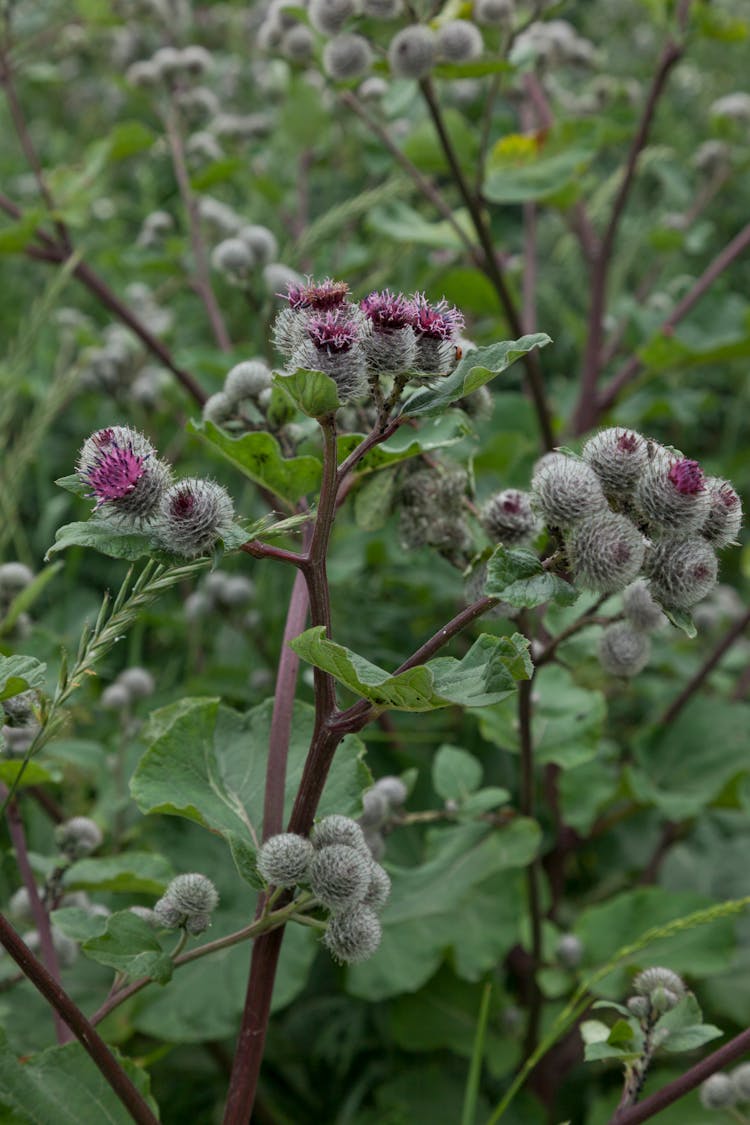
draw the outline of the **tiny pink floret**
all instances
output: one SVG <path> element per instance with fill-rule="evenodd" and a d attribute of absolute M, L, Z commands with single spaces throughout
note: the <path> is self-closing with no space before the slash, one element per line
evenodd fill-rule
<path fill-rule="evenodd" d="M 673 462 L 668 474 L 669 479 L 679 493 L 686 495 L 697 494 L 705 489 L 705 477 L 702 469 L 697 461 L 686 459 Z"/>
<path fill-rule="evenodd" d="M 144 458 L 135 455 L 131 448 L 122 448 L 113 443 L 111 432 L 103 431 L 98 443 L 103 450 L 96 463 L 86 474 L 86 479 L 92 488 L 98 505 L 120 499 L 132 491 L 138 480 L 145 474 Z"/>

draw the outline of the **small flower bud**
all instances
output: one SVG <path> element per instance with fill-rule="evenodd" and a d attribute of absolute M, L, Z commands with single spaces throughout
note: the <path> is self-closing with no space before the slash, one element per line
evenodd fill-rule
<path fill-rule="evenodd" d="M 737 1100 L 741 1102 L 750 1102 L 750 1063 L 744 1063 L 734 1069 L 731 1073 L 731 1079 L 737 1095 Z"/>
<path fill-rule="evenodd" d="M 210 52 L 200 45 L 189 45 L 182 50 L 181 55 L 181 66 L 184 71 L 192 77 L 199 77 L 211 69 L 213 65 L 213 60 Z"/>
<path fill-rule="evenodd" d="M 196 591 L 188 596 L 185 601 L 183 609 L 186 621 L 190 623 L 200 620 L 209 615 L 213 607 L 209 598 L 201 591 Z"/>
<path fill-rule="evenodd" d="M 161 543 L 167 550 L 187 558 L 194 558 L 207 553 L 230 528 L 234 513 L 232 501 L 225 489 L 214 482 L 200 478 L 185 478 L 167 490 L 160 504 L 157 533 Z"/>
<path fill-rule="evenodd" d="M 217 392 L 209 397 L 203 406 L 202 413 L 203 420 L 212 422 L 215 425 L 220 427 L 233 417 L 235 404 L 232 401 L 229 395 L 224 392 Z"/>
<path fill-rule="evenodd" d="M 599 593 L 611 593 L 622 589 L 636 577 L 642 566 L 645 552 L 645 542 L 640 532 L 628 519 L 607 509 L 575 523 L 566 539 L 566 548 L 576 584 Z"/>
<path fill-rule="evenodd" d="M 364 793 L 362 798 L 363 810 L 362 814 L 359 818 L 359 822 L 363 827 L 372 828 L 380 827 L 387 818 L 389 810 L 389 804 L 384 794 L 374 787 Z"/>
<path fill-rule="evenodd" d="M 315 38 L 310 28 L 300 23 L 284 32 L 279 46 L 281 54 L 292 62 L 304 64 L 309 62 L 314 52 Z"/>
<path fill-rule="evenodd" d="M 559 938 L 555 951 L 555 955 L 558 961 L 564 968 L 573 969 L 577 967 L 581 962 L 583 955 L 583 945 L 579 938 L 572 934 L 564 934 Z"/>
<path fill-rule="evenodd" d="M 380 831 L 373 829 L 368 829 L 364 834 L 365 845 L 371 857 L 375 862 L 379 862 L 385 854 L 386 847 L 384 837 Z"/>
<path fill-rule="evenodd" d="M 623 610 L 626 619 L 633 629 L 646 633 L 654 632 L 663 626 L 666 622 L 666 618 L 652 597 L 648 585 L 642 580 L 638 580 L 623 590 Z"/>
<path fill-rule="evenodd" d="M 737 542 L 737 537 L 741 528 L 743 515 L 740 498 L 730 482 L 717 477 L 710 477 L 705 483 L 709 499 L 709 508 L 706 519 L 700 530 L 701 535 L 718 549 Z"/>
<path fill-rule="evenodd" d="M 634 501 L 637 509 L 647 524 L 652 534 L 676 534 L 685 537 L 699 530 L 706 521 L 711 504 L 710 494 L 706 487 L 703 473 L 697 462 L 678 457 L 661 448 L 641 473 L 635 488 Z"/>
<path fill-rule="evenodd" d="M 271 386 L 271 371 L 264 362 L 255 360 L 241 362 L 231 369 L 226 377 L 224 387 L 224 394 L 232 406 L 246 399 L 255 399 L 261 391 L 265 390 Z"/>
<path fill-rule="evenodd" d="M 535 505 L 548 526 L 566 528 L 584 519 L 607 511 L 607 503 L 600 481 L 589 465 L 574 458 L 555 455 L 545 459 L 537 468 L 532 479 L 531 486 Z"/>
<path fill-rule="evenodd" d="M 636 481 L 648 463 L 648 446 L 646 440 L 639 434 L 632 430 L 613 428 L 601 431 L 588 440 L 582 450 L 582 457 L 591 467 L 599 478 L 605 495 L 614 498 L 621 498 L 632 490 Z"/>
<path fill-rule="evenodd" d="M 311 0 L 308 11 L 311 25 L 319 32 L 326 35 L 334 35 L 339 32 L 347 21 L 355 12 L 354 0 Z"/>
<path fill-rule="evenodd" d="M 401 807 L 405 802 L 408 795 L 407 787 L 401 779 L 395 776 L 384 776 L 376 781 L 374 789 L 383 794 L 388 802 L 390 809 Z"/>
<path fill-rule="evenodd" d="M 149 671 L 139 666 L 132 666 L 122 671 L 118 677 L 118 683 L 124 685 L 132 697 L 137 699 L 149 697 L 155 691 L 155 680 Z"/>
<path fill-rule="evenodd" d="M 98 848 L 103 840 L 103 835 L 98 825 L 88 817 L 74 817 L 58 825 L 55 830 L 55 841 L 60 850 L 71 860 L 77 859 L 89 854 Z"/>
<path fill-rule="evenodd" d="M 155 905 L 153 911 L 154 918 L 159 927 L 167 929 L 175 929 L 182 925 L 185 918 L 183 913 L 172 899 L 164 895 Z"/>
<path fill-rule="evenodd" d="M 701 538 L 683 539 L 665 538 L 654 543 L 646 558 L 646 568 L 651 580 L 651 592 L 660 605 L 668 608 L 689 609 L 708 595 L 717 583 L 718 561 L 711 546 Z"/>
<path fill-rule="evenodd" d="M 629 678 L 638 674 L 647 665 L 651 651 L 651 644 L 649 638 L 645 633 L 636 631 L 628 622 L 617 622 L 606 628 L 601 635 L 598 648 L 599 661 L 604 671 L 612 675 Z"/>
<path fill-rule="evenodd" d="M 435 34 L 427 27 L 420 25 L 412 25 L 398 32 L 391 42 L 388 49 L 388 60 L 392 71 L 397 77 L 418 79 L 427 76 L 434 65 L 437 52 L 437 42 Z"/>
<path fill-rule="evenodd" d="M 375 953 L 381 941 L 382 933 L 380 922 L 374 911 L 364 905 L 357 905 L 343 913 L 336 914 L 330 919 L 323 941 L 334 958 L 343 963 L 356 963 L 366 960 Z"/>
<path fill-rule="evenodd" d="M 121 711 L 126 709 L 130 704 L 131 700 L 131 696 L 129 691 L 125 685 L 116 681 L 107 687 L 102 693 L 100 699 L 100 703 L 103 708 L 114 711 Z"/>
<path fill-rule="evenodd" d="M 292 887 L 306 880 L 314 850 L 311 842 L 307 838 L 291 833 L 282 833 L 270 837 L 265 841 L 258 853 L 257 864 L 261 876 L 268 884 L 283 887 Z"/>
<path fill-rule="evenodd" d="M 681 977 L 670 969 L 656 966 L 647 969 L 637 974 L 632 983 L 633 990 L 639 995 L 649 997 L 659 988 L 667 989 L 679 996 L 684 996 L 687 991 L 687 987 Z"/>
<path fill-rule="evenodd" d="M 192 873 L 177 876 L 170 882 L 163 896 L 154 906 L 154 914 L 159 924 L 165 928 L 172 929 L 183 926 L 192 934 L 202 933 L 210 924 L 210 915 L 218 905 L 219 897 L 213 882 L 207 877 L 199 873 Z"/>
<path fill-rule="evenodd" d="M 129 66 L 125 74 L 125 79 L 127 83 L 137 88 L 147 89 L 152 88 L 158 85 L 161 79 L 161 75 L 157 66 L 150 60 L 141 60 L 133 63 Z"/>
<path fill-rule="evenodd" d="M 474 17 L 478 24 L 485 26 L 504 26 L 510 23 L 513 19 L 515 8 L 514 0 L 475 0 L 473 7 L 474 11 Z"/>
<path fill-rule="evenodd" d="M 264 226 L 257 224 L 248 224 L 241 227 L 237 233 L 238 238 L 245 242 L 251 251 L 256 261 L 263 264 L 271 263 L 278 253 L 278 243 L 276 237 L 271 230 Z M 307 30 L 304 26 L 297 24 L 293 30 L 301 28 Z"/>
<path fill-rule="evenodd" d="M 241 575 L 227 577 L 222 589 L 219 600 L 224 607 L 234 609 L 243 607 L 253 598 L 255 587 L 251 580 Z"/>
<path fill-rule="evenodd" d="M 323 66 L 328 76 L 337 81 L 345 81 L 360 77 L 370 68 L 372 61 L 372 52 L 368 42 L 362 35 L 352 33 L 338 35 L 327 43 L 323 52 Z"/>
<path fill-rule="evenodd" d="M 267 291 L 272 294 L 278 294 L 289 285 L 300 285 L 304 280 L 298 272 L 282 262 L 272 262 L 263 268 L 263 281 Z"/>
<path fill-rule="evenodd" d="M 162 79 L 170 78 L 178 73 L 182 68 L 182 51 L 168 45 L 157 50 L 152 57 L 151 62 L 157 70 Z"/>
<path fill-rule="evenodd" d="M 416 339 L 416 350 L 415 365 L 418 370 L 427 374 L 442 375 L 448 374 L 455 364 L 456 350 L 456 342 L 464 326 L 464 318 L 462 313 L 444 299 L 434 304 L 430 303 L 423 293 L 415 293 L 412 299 L 412 324 Z"/>
<path fill-rule="evenodd" d="M 650 998 L 651 1006 L 654 1012 L 659 1015 L 671 1010 L 679 1003 L 681 996 L 668 988 L 657 988 L 651 994 Z"/>
<path fill-rule="evenodd" d="M 33 580 L 34 576 L 29 567 L 19 562 L 8 562 L 0 565 L 0 598 L 9 596 L 13 597 L 27 587 Z"/>
<path fill-rule="evenodd" d="M 480 522 L 492 541 L 510 546 L 527 543 L 535 537 L 539 530 L 539 521 L 532 508 L 530 494 L 512 489 L 498 492 L 488 500 L 480 512 Z"/>
<path fill-rule="evenodd" d="M 446 61 L 453 63 L 464 63 L 478 58 L 483 54 L 484 46 L 481 32 L 476 25 L 467 20 L 457 19 L 442 25 L 437 34 L 437 48 L 439 56 Z"/>
<path fill-rule="evenodd" d="M 384 868 L 377 863 L 373 863 L 371 870 L 370 882 L 366 893 L 362 901 L 362 905 L 366 906 L 377 912 L 381 911 L 389 898 L 391 890 L 391 880 Z"/>
<path fill-rule="evenodd" d="M 243 284 L 248 278 L 255 263 L 252 252 L 246 242 L 237 236 L 222 241 L 213 250 L 211 256 L 211 264 L 214 269 L 225 274 L 228 279 L 237 284 Z"/>
<path fill-rule="evenodd" d="M 324 818 L 315 825 L 311 834 L 311 842 L 317 850 L 336 844 L 346 845 L 362 851 L 366 849 L 362 828 L 355 820 L 338 814 L 334 814 Z"/>
<path fill-rule="evenodd" d="M 188 917 L 184 924 L 186 932 L 193 936 L 199 935 L 209 928 L 211 924 L 211 917 L 210 913 L 199 913 Z"/>
<path fill-rule="evenodd" d="M 650 1009 L 650 1004 L 648 998 L 643 996 L 636 996 L 628 999 L 627 1004 L 628 1009 L 639 1019 L 643 1019 L 648 1016 Z"/>
<path fill-rule="evenodd" d="M 309 881 L 315 896 L 331 910 L 338 911 L 353 906 L 362 901 L 370 885 L 371 869 L 371 861 L 362 850 L 342 844 L 333 844 L 316 851 L 309 868 Z"/>
<path fill-rule="evenodd" d="M 736 1103 L 736 1091 L 731 1078 L 727 1075 L 720 1072 L 710 1076 L 699 1086 L 699 1098 L 703 1107 L 712 1110 L 722 1110 L 732 1108 Z"/>

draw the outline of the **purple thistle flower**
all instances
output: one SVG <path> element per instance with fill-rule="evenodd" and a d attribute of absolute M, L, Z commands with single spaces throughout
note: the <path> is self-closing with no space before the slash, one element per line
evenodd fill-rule
<path fill-rule="evenodd" d="M 349 285 L 345 282 L 327 278 L 320 282 L 316 282 L 309 279 L 305 285 L 288 284 L 287 289 L 287 299 L 291 308 L 297 310 L 307 308 L 318 310 L 324 310 L 336 308 L 345 302 L 349 292 Z"/>
<path fill-rule="evenodd" d="M 697 461 L 683 458 L 674 462 L 669 470 L 668 477 L 678 492 L 684 495 L 694 495 L 705 490 L 705 477 L 702 469 Z"/>
<path fill-rule="evenodd" d="M 360 302 L 360 308 L 365 315 L 372 323 L 376 330 L 384 331 L 401 329 L 413 324 L 415 313 L 414 304 L 401 294 L 394 295 L 391 290 L 387 289 L 381 292 L 373 291 Z"/>
<path fill-rule="evenodd" d="M 618 436 L 616 443 L 618 450 L 624 453 L 634 453 L 638 450 L 641 438 L 637 434 L 631 431 L 626 431 Z"/>
<path fill-rule="evenodd" d="M 726 481 L 716 492 L 717 497 L 726 509 L 731 510 L 735 509 L 740 503 L 740 498 L 730 483 Z"/>
<path fill-rule="evenodd" d="M 329 354 L 349 351 L 357 341 L 359 333 L 356 324 L 342 316 L 340 310 L 327 312 L 311 318 L 306 327 L 307 335 L 317 349 L 326 350 Z"/>
<path fill-rule="evenodd" d="M 130 427 L 114 426 L 97 431 L 86 440 L 80 452 L 77 468 L 78 477 L 93 490 L 91 494 L 96 501 L 96 509 L 104 507 L 107 518 L 117 518 L 130 524 L 151 518 L 155 513 L 161 494 L 169 483 L 170 468 L 158 460 L 155 449 L 145 437 Z"/>
<path fill-rule="evenodd" d="M 87 480 L 92 488 L 97 501 L 97 507 L 106 502 L 121 499 L 134 489 L 137 482 L 145 473 L 144 458 L 135 455 L 131 447 L 126 448 L 113 445 L 102 452 L 97 463 L 87 472 Z"/>
<path fill-rule="evenodd" d="M 434 305 L 429 302 L 424 294 L 416 292 L 411 303 L 413 312 L 411 322 L 415 332 L 420 336 L 438 340 L 449 341 L 453 340 L 464 327 L 464 318 L 462 313 L 443 298 Z"/>

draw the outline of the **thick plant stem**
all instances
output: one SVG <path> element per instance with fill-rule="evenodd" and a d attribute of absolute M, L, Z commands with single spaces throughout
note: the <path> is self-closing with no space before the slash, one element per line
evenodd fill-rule
<path fill-rule="evenodd" d="M 430 78 L 423 78 L 419 85 L 458 190 L 468 210 L 483 253 L 484 271 L 492 284 L 511 330 L 517 337 L 523 335 L 523 324 L 497 258 L 490 229 L 485 219 L 481 206 L 465 176 L 444 121 L 433 83 Z M 532 351 L 523 356 L 523 362 L 526 369 L 529 389 L 534 406 L 543 443 L 546 450 L 554 448 L 554 434 L 538 355 Z"/>
<path fill-rule="evenodd" d="M 138 1125 L 158 1125 L 157 1119 L 140 1093 L 91 1024 L 60 985 L 34 956 L 4 916 L 0 914 L 0 942 L 22 970 L 24 974 L 59 1014 L 74 1034 Z"/>
<path fill-rule="evenodd" d="M 60 970 L 56 951 L 53 943 L 49 916 L 39 895 L 33 871 L 29 860 L 23 823 L 18 805 L 14 799 L 8 803 L 7 812 L 8 829 L 15 853 L 19 871 L 28 895 L 30 909 L 38 934 L 43 961 L 48 971 L 55 981 L 60 982 Z M 68 1041 L 70 1035 L 64 1021 L 57 1010 L 53 1008 L 55 1030 L 58 1043 L 62 1044 Z M 0 792 L 4 799 L 8 792 L 4 786 L 0 786 Z"/>
<path fill-rule="evenodd" d="M 524 1046 L 524 1055 L 528 1058 L 537 1048 L 542 1004 L 542 995 L 537 979 L 537 974 L 541 966 L 542 954 L 542 921 L 539 884 L 539 862 L 536 856 L 526 868 L 528 901 L 531 924 L 531 971 L 529 975 L 529 1011 Z M 533 679 L 519 682 L 518 689 L 518 713 L 521 759 L 521 775 L 519 808 L 523 816 L 533 817 L 535 813 L 535 786 L 534 753 L 531 722 L 532 718 L 532 703 L 531 698 Z"/>
<path fill-rule="evenodd" d="M 309 600 L 305 578 L 302 572 L 298 571 L 295 578 L 288 609 L 276 679 L 269 743 L 269 753 L 265 787 L 263 826 L 263 840 L 282 831 L 284 798 L 288 752 L 292 728 L 293 707 L 299 663 L 299 658 L 289 646 L 290 642 L 303 631 L 307 618 Z"/>

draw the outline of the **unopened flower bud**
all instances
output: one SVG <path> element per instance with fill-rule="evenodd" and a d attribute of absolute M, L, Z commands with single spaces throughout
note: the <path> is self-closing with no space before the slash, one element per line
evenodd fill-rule
<path fill-rule="evenodd" d="M 184 914 L 176 904 L 173 899 L 164 896 L 158 900 L 153 909 L 153 914 L 158 926 L 167 929 L 175 929 L 182 925 L 185 918 Z"/>
<path fill-rule="evenodd" d="M 359 818 L 359 823 L 366 828 L 379 828 L 387 818 L 389 810 L 389 804 L 384 794 L 374 787 L 364 793 L 362 798 L 363 810 L 362 814 Z"/>
<path fill-rule="evenodd" d="M 391 880 L 384 868 L 377 863 L 372 863 L 370 879 L 367 891 L 361 903 L 377 912 L 381 911 L 389 898 L 391 890 Z"/>
<path fill-rule="evenodd" d="M 388 60 L 392 71 L 397 77 L 418 79 L 427 76 L 436 62 L 437 42 L 435 34 L 428 27 L 414 24 L 398 32 L 391 42 L 388 49 Z"/>
<path fill-rule="evenodd" d="M 278 253 L 278 244 L 275 234 L 268 228 L 259 224 L 245 224 L 238 230 L 237 236 L 248 245 L 255 259 L 261 263 L 266 264 L 274 260 Z M 300 28 L 307 30 L 304 26 L 297 24 L 293 30 Z"/>
<path fill-rule="evenodd" d="M 626 619 L 633 629 L 646 633 L 654 632 L 665 624 L 666 620 L 661 610 L 654 600 L 647 583 L 642 580 L 638 580 L 623 590 L 623 610 Z"/>
<path fill-rule="evenodd" d="M 0 599 L 4 596 L 14 596 L 24 589 L 33 581 L 34 575 L 29 567 L 19 562 L 8 562 L 0 565 Z"/>
<path fill-rule="evenodd" d="M 381 793 L 387 800 L 390 808 L 398 808 L 405 803 L 408 793 L 407 787 L 401 779 L 395 776 L 388 775 L 378 779 L 375 783 L 374 789 Z"/>
<path fill-rule="evenodd" d="M 739 496 L 729 481 L 720 478 L 712 477 L 705 480 L 706 488 L 709 498 L 709 507 L 706 519 L 700 530 L 702 536 L 719 549 L 736 542 L 742 523 L 742 505 Z"/>
<path fill-rule="evenodd" d="M 532 508 L 530 494 L 513 489 L 509 489 L 500 492 L 491 497 L 481 509 L 480 520 L 484 529 L 492 541 L 510 546 L 527 543 L 535 537 L 539 530 L 539 521 Z"/>
<path fill-rule="evenodd" d="M 186 621 L 191 623 L 202 619 L 209 615 L 213 607 L 209 598 L 201 591 L 194 591 L 185 601 L 183 609 Z"/>
<path fill-rule="evenodd" d="M 126 709 L 130 705 L 131 699 L 130 693 L 125 685 L 116 681 L 107 687 L 102 693 L 100 699 L 100 703 L 103 708 L 114 711 L 121 711 Z"/>
<path fill-rule="evenodd" d="M 154 906 L 154 914 L 160 925 L 171 930 L 183 925 L 189 933 L 196 934 L 203 932 L 210 924 L 210 915 L 219 903 L 219 897 L 213 882 L 201 873 L 190 873 L 177 876 L 171 881 L 162 897 Z"/>
<path fill-rule="evenodd" d="M 307 838 L 291 833 L 282 833 L 270 837 L 265 841 L 258 853 L 257 864 L 261 876 L 268 884 L 283 887 L 292 887 L 307 879 L 308 870 L 314 851 L 312 844 Z"/>
<path fill-rule="evenodd" d="M 255 263 L 252 252 L 246 242 L 236 236 L 224 240 L 215 247 L 211 254 L 211 264 L 213 268 L 224 274 L 231 280 L 238 283 L 245 283 Z"/>
<path fill-rule="evenodd" d="M 305 64 L 312 58 L 315 44 L 315 38 L 310 28 L 300 23 L 284 32 L 279 46 L 282 55 L 291 61 L 300 64 Z"/>
<path fill-rule="evenodd" d="M 233 406 L 246 399 L 255 399 L 263 391 L 271 387 L 271 371 L 264 362 L 258 360 L 242 361 L 231 369 L 226 377 L 224 385 L 224 394 Z"/>
<path fill-rule="evenodd" d="M 122 671 L 118 677 L 118 682 L 124 685 L 133 698 L 146 698 L 155 691 L 155 680 L 149 671 L 139 666 L 132 666 Z"/>
<path fill-rule="evenodd" d="M 684 996 L 687 991 L 687 987 L 681 977 L 673 971 L 667 968 L 655 966 L 645 970 L 636 975 L 632 983 L 633 990 L 639 995 L 649 997 L 659 988 L 667 989 L 679 996 Z"/>
<path fill-rule="evenodd" d="M 559 963 L 564 967 L 568 969 L 576 968 L 581 962 L 583 955 L 583 945 L 579 938 L 573 934 L 563 934 L 556 944 L 555 955 Z"/>
<path fill-rule="evenodd" d="M 323 52 L 323 66 L 328 76 L 337 81 L 347 81 L 361 76 L 370 68 L 372 61 L 372 52 L 368 42 L 362 35 L 352 33 L 338 35 L 327 43 Z"/>
<path fill-rule="evenodd" d="M 731 1073 L 731 1079 L 739 1102 L 750 1102 L 750 1063 L 744 1063 L 734 1069 Z"/>
<path fill-rule="evenodd" d="M 227 608 L 234 609 L 245 606 L 252 598 L 254 594 L 254 585 L 251 580 L 242 575 L 236 575 L 227 577 L 220 595 L 220 603 Z"/>
<path fill-rule="evenodd" d="M 478 24 L 485 26 L 504 26 L 512 21 L 515 9 L 514 0 L 475 0 L 473 7 L 474 11 L 474 17 Z"/>
<path fill-rule="evenodd" d="M 545 459 L 537 468 L 532 479 L 531 486 L 535 505 L 548 526 L 566 528 L 582 520 L 607 511 L 607 503 L 599 479 L 589 465 L 575 458 L 555 455 Z"/>
<path fill-rule="evenodd" d="M 186 932 L 193 936 L 199 935 L 206 931 L 211 925 L 211 914 L 206 912 L 192 915 L 186 919 L 184 924 Z"/>
<path fill-rule="evenodd" d="M 566 546 L 576 585 L 601 593 L 611 593 L 622 589 L 634 579 L 641 569 L 645 552 L 645 541 L 635 525 L 626 518 L 607 509 L 575 523 L 566 539 Z"/>
<path fill-rule="evenodd" d="M 651 651 L 651 644 L 649 638 L 645 633 L 637 631 L 627 622 L 617 622 L 607 627 L 602 633 L 599 641 L 598 654 L 601 666 L 609 674 L 622 677 L 634 677 L 647 665 Z"/>
<path fill-rule="evenodd" d="M 230 528 L 234 514 L 232 501 L 225 489 L 213 481 L 197 478 L 186 478 L 171 486 L 164 495 L 160 504 L 157 531 L 160 542 L 167 550 L 187 558 L 194 558 L 207 553 Z"/>
<path fill-rule="evenodd" d="M 235 404 L 226 392 L 220 391 L 210 396 L 203 405 L 202 416 L 205 421 L 209 421 L 220 427 L 226 423 L 235 414 Z"/>
<path fill-rule="evenodd" d="M 403 7 L 403 0 L 361 0 L 361 8 L 364 15 L 372 19 L 382 21 L 386 21 L 398 18 L 402 11 Z"/>
<path fill-rule="evenodd" d="M 314 827 L 311 834 L 311 840 L 316 850 L 336 844 L 346 845 L 362 851 L 366 849 L 362 828 L 354 819 L 337 814 L 333 814 L 322 819 Z"/>
<path fill-rule="evenodd" d="M 635 996 L 628 999 L 627 1004 L 628 1009 L 639 1019 L 647 1017 L 650 1011 L 650 1004 L 648 998 L 644 996 Z"/>
<path fill-rule="evenodd" d="M 735 1088 L 731 1078 L 727 1075 L 720 1072 L 710 1076 L 699 1086 L 699 1098 L 703 1107 L 712 1110 L 722 1110 L 732 1108 L 736 1103 L 737 1098 Z"/>
<path fill-rule="evenodd" d="M 689 609 L 709 594 L 717 583 L 718 561 L 712 548 L 703 538 L 681 539 L 665 538 L 654 543 L 647 556 L 646 565 L 650 580 L 652 594 L 658 602 L 666 608 Z"/>
<path fill-rule="evenodd" d="M 339 32 L 347 21 L 355 12 L 354 0 L 311 0 L 308 11 L 311 25 L 320 33 L 328 35 L 334 35 Z"/>
<path fill-rule="evenodd" d="M 616 428 L 611 428 L 599 432 L 587 441 L 582 450 L 582 457 L 591 467 L 598 477 L 606 495 L 613 498 L 621 498 L 632 490 L 636 481 L 648 463 L 648 446 L 646 440 L 639 434 L 631 430 Z"/>
<path fill-rule="evenodd" d="M 353 906 L 362 901 L 370 885 L 371 861 L 362 850 L 342 844 L 333 844 L 316 851 L 309 868 L 309 879 L 313 892 L 322 904 L 335 912 Z"/>
<path fill-rule="evenodd" d="M 86 817 L 74 817 L 58 825 L 55 831 L 55 838 L 58 848 L 71 860 L 80 858 L 94 851 L 101 845 L 103 838 L 101 830 L 94 821 Z"/>
<path fill-rule="evenodd" d="M 193 77 L 199 77 L 211 69 L 213 65 L 213 60 L 210 52 L 200 45 L 189 45 L 182 50 L 181 55 L 181 68 L 189 75 Z"/>
<path fill-rule="evenodd" d="M 444 24 L 439 29 L 437 35 L 437 48 L 439 56 L 446 61 L 453 63 L 464 63 L 478 58 L 483 54 L 484 46 L 481 32 L 476 25 L 467 20 L 457 19 Z"/>
<path fill-rule="evenodd" d="M 376 913 L 371 909 L 362 905 L 356 905 L 342 913 L 336 914 L 331 918 L 323 939 L 324 943 L 334 958 L 342 963 L 357 963 L 365 960 L 374 954 L 380 943 L 382 935 L 381 925 Z"/>

